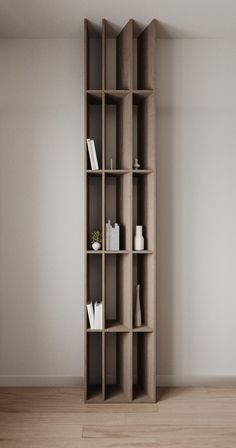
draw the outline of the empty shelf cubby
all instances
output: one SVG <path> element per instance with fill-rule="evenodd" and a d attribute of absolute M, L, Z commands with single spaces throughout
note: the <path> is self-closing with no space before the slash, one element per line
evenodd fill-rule
<path fill-rule="evenodd" d="M 98 401 L 102 400 L 103 396 L 102 391 L 102 333 L 87 333 L 87 400 L 93 401 Z"/>
<path fill-rule="evenodd" d="M 130 400 L 131 394 L 129 381 L 127 381 L 127 372 L 131 372 L 131 348 L 130 333 L 106 333 L 105 358 L 106 371 L 105 378 L 105 397 L 107 401 L 118 402 L 125 402 Z"/>
<path fill-rule="evenodd" d="M 143 30 L 137 23 L 133 21 L 133 90 L 151 90 L 155 88 L 155 65 L 152 61 L 156 61 L 155 48 L 154 41 L 155 43 L 156 25 L 155 21 L 151 22 L 149 26 Z"/>
<path fill-rule="evenodd" d="M 85 40 L 86 62 L 86 71 L 87 75 L 86 80 L 86 86 L 87 90 L 98 90 L 102 89 L 102 29 L 91 22 L 86 20 L 85 27 Z"/>
<path fill-rule="evenodd" d="M 147 333 L 143 332 L 137 333 L 133 332 L 133 401 L 147 402 L 149 401 L 151 402 L 156 401 L 156 390 L 155 386 L 156 382 L 155 373 L 155 357 L 154 353 L 155 347 L 155 337 L 153 333 Z"/>
<path fill-rule="evenodd" d="M 105 277 L 105 328 L 109 331 L 127 331 L 131 326 L 131 289 L 127 287 L 131 274 L 131 270 L 130 255 L 120 255 L 106 254 L 105 269 L 106 274 Z"/>
<path fill-rule="evenodd" d="M 126 92 L 118 92 L 105 95 L 105 169 L 131 169 L 132 165 L 132 134 L 131 130 L 132 114 L 132 99 L 131 94 L 127 94 Z"/>
<path fill-rule="evenodd" d="M 125 27 L 120 30 L 119 28 L 104 20 L 105 38 L 105 86 L 106 90 L 122 90 L 131 89 L 132 81 L 132 24 L 130 20 Z"/>

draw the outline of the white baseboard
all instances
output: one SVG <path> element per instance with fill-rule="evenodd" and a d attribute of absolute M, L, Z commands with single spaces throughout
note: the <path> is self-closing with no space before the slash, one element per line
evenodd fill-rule
<path fill-rule="evenodd" d="M 36 375 L 0 375 L 0 387 L 78 387 L 83 385 L 83 377 L 79 376 L 64 376 L 58 375 L 59 376 L 54 376 L 42 375 L 44 376 Z"/>
<path fill-rule="evenodd" d="M 82 376 L 50 376 L 46 375 L 42 376 L 38 375 L 0 375 L 0 387 L 76 387 L 83 386 L 84 381 Z M 166 375 L 157 375 L 157 386 L 176 387 L 188 387 L 221 386 L 236 386 L 236 376 L 188 376 Z"/>
<path fill-rule="evenodd" d="M 236 386 L 236 376 L 188 376 L 166 375 L 157 375 L 157 386 L 176 387 L 189 387 L 220 386 Z"/>

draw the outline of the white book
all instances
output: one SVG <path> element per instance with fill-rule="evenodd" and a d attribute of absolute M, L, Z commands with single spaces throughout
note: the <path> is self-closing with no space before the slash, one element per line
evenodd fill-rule
<path fill-rule="evenodd" d="M 102 329 L 102 303 L 100 302 L 95 302 L 94 308 L 95 312 L 95 329 Z"/>
<path fill-rule="evenodd" d="M 94 140 L 90 140 L 91 150 L 94 164 L 95 168 L 93 169 L 97 170 L 99 169 L 97 157 L 95 146 Z"/>
<path fill-rule="evenodd" d="M 89 156 L 90 160 L 91 168 L 93 170 L 97 169 L 95 167 L 95 162 L 93 156 L 92 150 L 91 141 L 90 139 L 87 139 L 87 144 Z"/>
<path fill-rule="evenodd" d="M 110 238 L 110 250 L 113 250 L 111 251 L 115 250 L 114 238 L 115 236 L 114 231 L 114 227 L 111 226 L 110 233 L 111 237 Z"/>
<path fill-rule="evenodd" d="M 116 222 L 115 225 L 115 250 L 117 250 L 118 252 L 119 248 L 119 226 Z"/>
<path fill-rule="evenodd" d="M 92 302 L 89 302 L 87 305 L 87 309 L 89 321 L 90 327 L 92 329 L 96 328 L 95 327 L 94 311 Z"/>
<path fill-rule="evenodd" d="M 111 222 L 109 219 L 108 222 L 106 224 L 106 250 L 110 250 L 110 234 Z"/>
<path fill-rule="evenodd" d="M 102 329 L 103 311 L 103 305 L 101 301 L 99 304 L 98 310 L 99 314 L 99 329 Z"/>

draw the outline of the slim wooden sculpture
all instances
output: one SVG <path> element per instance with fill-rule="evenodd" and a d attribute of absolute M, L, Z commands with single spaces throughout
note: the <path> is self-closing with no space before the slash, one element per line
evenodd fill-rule
<path fill-rule="evenodd" d="M 137 327 L 141 327 L 142 325 L 141 304 L 140 306 L 140 286 L 138 283 L 136 291 L 135 307 L 134 322 L 134 326 Z"/>
<path fill-rule="evenodd" d="M 104 18 L 100 27 L 85 19 L 85 87 L 84 91 L 85 119 L 85 253 L 85 339 L 85 401 L 89 403 L 116 403 L 139 402 L 148 403 L 156 401 L 156 203 L 155 88 L 156 46 L 156 20 L 152 21 L 145 29 L 131 19 L 120 31 Z M 91 329 L 87 313 L 87 302 L 103 301 L 102 329 Z M 106 223 L 110 220 L 120 226 L 119 250 L 106 250 Z M 87 145 L 87 138 L 94 141 L 99 169 L 92 170 Z M 135 227 L 139 225 L 145 229 L 145 245 L 135 249 L 134 242 Z M 100 250 L 91 250 L 90 236 L 95 229 L 102 233 L 102 246 Z"/>

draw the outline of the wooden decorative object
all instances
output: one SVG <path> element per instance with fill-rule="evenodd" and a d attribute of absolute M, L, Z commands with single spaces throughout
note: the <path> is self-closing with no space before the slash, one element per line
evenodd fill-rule
<path fill-rule="evenodd" d="M 85 19 L 85 142 L 84 146 L 85 162 L 85 337 L 85 401 L 89 403 L 120 402 L 156 402 L 156 219 L 155 104 L 156 20 L 152 21 L 145 29 L 141 29 L 134 20 L 130 20 L 121 31 L 104 19 L 100 28 Z M 88 302 L 103 301 L 103 330 L 90 330 L 86 306 Z M 107 251 L 105 245 L 105 223 L 109 220 L 120 224 L 120 251 Z M 135 251 L 133 243 L 136 225 L 143 225 L 145 250 Z M 99 169 L 92 171 L 86 141 L 89 137 L 95 144 Z M 95 229 L 102 232 L 102 246 L 100 251 L 92 251 L 90 236 Z M 138 284 L 141 289 L 142 322 L 133 318 Z M 139 169 L 134 168 L 134 159 L 138 159 Z"/>
<path fill-rule="evenodd" d="M 134 321 L 134 326 L 137 327 L 141 327 L 142 323 L 142 317 L 140 301 L 140 285 L 137 285 L 135 306 Z"/>

